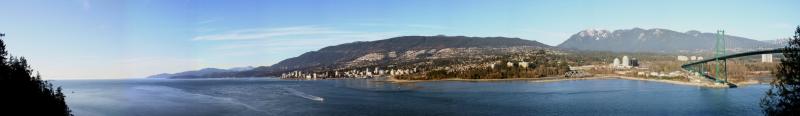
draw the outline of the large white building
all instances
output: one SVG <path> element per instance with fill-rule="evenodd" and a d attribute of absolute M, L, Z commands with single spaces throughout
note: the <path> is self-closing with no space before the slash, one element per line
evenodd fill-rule
<path fill-rule="evenodd" d="M 518 63 L 520 67 L 525 68 L 526 68 L 530 65 L 529 64 L 528 62 L 520 62 Z"/>
<path fill-rule="evenodd" d="M 761 62 L 766 62 L 770 63 L 773 62 L 773 58 L 772 54 L 763 54 L 761 55 L 762 59 L 761 57 Z"/>
<path fill-rule="evenodd" d="M 621 66 L 624 67 L 630 67 L 631 66 L 630 63 L 630 58 L 629 60 L 628 56 L 623 56 L 622 61 L 620 62 L 622 62 Z"/>

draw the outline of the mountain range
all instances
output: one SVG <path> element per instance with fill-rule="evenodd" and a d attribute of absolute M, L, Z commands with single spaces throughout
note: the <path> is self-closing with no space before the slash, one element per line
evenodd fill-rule
<path fill-rule="evenodd" d="M 445 53 L 441 50 L 448 48 L 498 48 L 519 47 L 523 46 L 541 48 L 551 48 L 553 47 L 536 41 L 517 38 L 497 37 L 477 37 L 455 36 L 446 36 L 440 35 L 438 36 L 404 36 L 374 41 L 348 43 L 339 45 L 325 47 L 319 50 L 308 52 L 296 57 L 287 59 L 268 67 L 259 67 L 253 70 L 244 72 L 238 76 L 270 76 L 285 72 L 299 69 L 316 68 L 344 68 L 363 61 L 373 61 L 388 60 L 391 58 L 407 58 L 407 60 L 414 59 L 421 57 L 433 57 L 437 53 Z"/>
<path fill-rule="evenodd" d="M 361 41 L 325 47 L 316 51 L 307 52 L 299 56 L 283 60 L 271 66 L 250 67 L 231 69 L 225 69 L 209 68 L 172 74 L 162 74 L 150 76 L 149 78 L 202 78 L 225 77 L 255 77 L 276 76 L 286 72 L 297 71 L 331 70 L 395 64 L 406 62 L 422 62 L 445 58 L 493 57 L 500 55 L 540 49 L 626 52 L 680 53 L 692 53 L 707 52 L 713 50 L 717 34 L 695 31 L 679 32 L 666 29 L 648 29 L 634 28 L 613 31 L 592 29 L 583 30 L 573 35 L 567 40 L 556 47 L 550 46 L 536 41 L 517 38 L 499 37 L 477 37 L 455 36 L 404 36 L 372 41 Z M 781 45 L 730 35 L 725 35 L 728 51 L 748 51 L 752 50 L 776 48 Z"/>
<path fill-rule="evenodd" d="M 239 72 L 244 71 L 251 70 L 255 67 L 249 66 L 245 67 L 236 67 L 228 69 L 210 68 L 206 68 L 198 70 L 188 71 L 171 74 L 169 73 L 165 73 L 149 76 L 146 78 L 189 78 L 200 77 L 206 75 L 217 73 L 224 73 Z"/>
<path fill-rule="evenodd" d="M 627 29 L 610 31 L 606 30 L 589 29 L 581 31 L 573 35 L 567 40 L 556 47 L 560 48 L 580 50 L 601 51 L 624 52 L 642 52 L 665 53 L 696 53 L 712 51 L 716 43 L 717 33 L 705 33 L 693 30 L 685 32 L 681 32 L 665 29 L 648 29 L 634 28 L 632 29 Z M 773 44 L 737 36 L 725 35 L 726 47 L 728 51 L 737 52 L 776 48 L 781 46 Z"/>

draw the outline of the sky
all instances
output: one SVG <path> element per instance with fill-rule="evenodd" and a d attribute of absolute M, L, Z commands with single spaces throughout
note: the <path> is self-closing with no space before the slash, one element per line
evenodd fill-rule
<path fill-rule="evenodd" d="M 796 0 L 578 0 L 571 1 L 563 0 L 0 0 L 0 32 L 7 35 L 3 38 L 11 55 L 26 57 L 34 69 L 46 79 L 106 79 L 139 78 L 161 73 L 172 73 L 209 67 L 226 68 L 249 66 L 268 66 L 285 59 L 328 46 L 359 41 L 370 41 L 410 35 L 440 35 L 494 37 L 498 36 L 519 38 L 538 41 L 553 46 L 560 44 L 573 34 L 586 29 L 601 29 L 662 28 L 682 32 L 693 30 L 712 32 L 723 29 L 727 34 L 761 40 L 769 40 L 789 37 L 800 22 L 800 1 Z"/>

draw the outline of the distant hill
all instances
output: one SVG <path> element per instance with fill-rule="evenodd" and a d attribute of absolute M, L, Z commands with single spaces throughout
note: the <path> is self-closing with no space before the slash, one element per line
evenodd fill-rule
<path fill-rule="evenodd" d="M 634 29 L 614 30 L 614 31 L 590 29 L 581 31 L 573 35 L 567 40 L 556 47 L 563 48 L 581 50 L 601 51 L 624 52 L 643 52 L 666 53 L 690 53 L 707 52 L 714 49 L 716 33 L 704 33 L 694 30 L 686 32 L 678 32 L 666 29 L 650 29 L 632 28 Z M 728 51 L 738 52 L 774 48 L 779 47 L 777 45 L 737 36 L 725 35 Z"/>
<path fill-rule="evenodd" d="M 767 40 L 763 40 L 762 42 L 768 43 L 780 46 L 784 46 L 788 45 L 788 40 L 789 42 L 790 38 L 781 38 L 783 39 Z"/>
<path fill-rule="evenodd" d="M 496 37 L 476 37 L 454 36 L 402 36 L 382 40 L 363 42 L 357 42 L 325 47 L 316 51 L 307 52 L 297 57 L 287 59 L 268 67 L 260 67 L 253 70 L 241 72 L 233 75 L 240 76 L 273 76 L 288 71 L 300 69 L 325 67 L 334 68 L 352 65 L 357 61 L 366 60 L 383 60 L 381 59 L 408 57 L 410 54 L 412 58 L 421 57 L 432 57 L 440 50 L 448 48 L 497 48 L 520 47 L 553 48 L 552 47 L 536 41 L 526 40 L 518 38 Z"/>
<path fill-rule="evenodd" d="M 206 68 L 198 70 L 188 71 L 171 74 L 167 73 L 165 73 L 149 76 L 146 78 L 187 78 L 200 77 L 206 75 L 217 73 L 237 72 L 251 70 L 255 67 L 249 66 L 246 67 L 237 67 L 229 69 L 208 68 Z"/>
<path fill-rule="evenodd" d="M 402 62 L 414 60 L 429 60 L 441 58 L 482 54 L 500 54 L 508 52 L 518 52 L 523 50 L 538 49 L 550 49 L 554 47 L 535 41 L 517 38 L 497 37 L 477 37 L 455 36 L 441 36 L 404 36 L 375 41 L 357 42 L 343 44 L 325 47 L 319 50 L 307 52 L 299 56 L 283 60 L 271 66 L 262 66 L 253 68 L 241 69 L 223 69 L 209 68 L 172 74 L 160 74 L 151 76 L 147 78 L 205 78 L 228 77 L 253 77 L 276 76 L 289 71 L 302 70 L 324 70 L 371 65 L 376 65 L 376 62 Z"/>

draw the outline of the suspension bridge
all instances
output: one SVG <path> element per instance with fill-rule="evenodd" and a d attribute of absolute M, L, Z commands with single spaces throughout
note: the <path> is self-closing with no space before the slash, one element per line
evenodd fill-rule
<path fill-rule="evenodd" d="M 723 30 L 718 30 L 716 38 L 716 44 L 714 48 L 714 58 L 706 59 L 688 63 L 680 66 L 685 70 L 699 76 L 717 83 L 726 84 L 732 87 L 736 86 L 728 82 L 728 75 L 727 60 L 733 58 L 748 56 L 752 55 L 769 54 L 781 53 L 787 49 L 782 48 L 763 50 L 752 51 L 733 54 L 726 54 L 725 35 Z"/>

